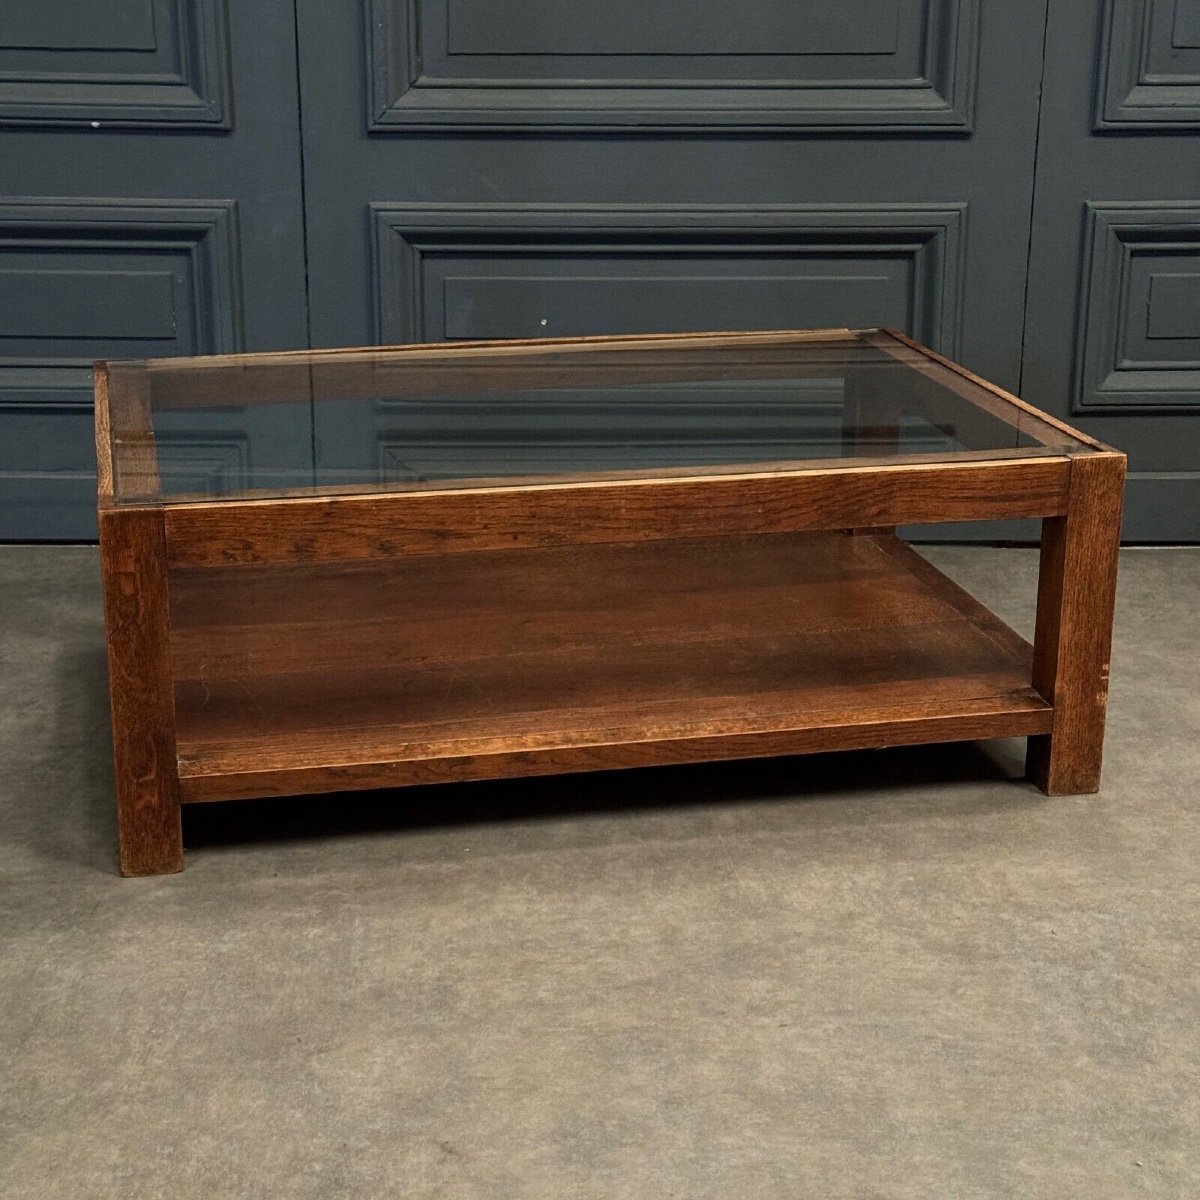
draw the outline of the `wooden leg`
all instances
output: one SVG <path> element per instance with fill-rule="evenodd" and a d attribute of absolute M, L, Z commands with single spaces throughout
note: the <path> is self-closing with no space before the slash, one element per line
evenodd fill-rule
<path fill-rule="evenodd" d="M 121 873 L 130 876 L 170 873 L 184 869 L 169 643 L 169 616 L 163 515 L 161 510 L 146 508 L 107 508 L 100 510 L 100 534 L 108 649 Z"/>
<path fill-rule="evenodd" d="M 1048 795 L 1088 794 L 1099 790 L 1126 456 L 1115 453 L 1078 456 L 1072 460 L 1067 514 L 1043 521 L 1032 683 L 1054 707 L 1052 733 L 1029 739 L 1027 766 L 1028 776 Z"/>

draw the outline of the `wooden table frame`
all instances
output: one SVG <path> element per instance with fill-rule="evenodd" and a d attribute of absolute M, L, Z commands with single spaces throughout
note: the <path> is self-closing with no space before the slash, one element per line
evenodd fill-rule
<path fill-rule="evenodd" d="M 1029 457 L 932 462 L 898 459 L 697 475 L 582 479 L 526 485 L 457 487 L 428 491 L 307 495 L 213 502 L 118 503 L 114 498 L 107 371 L 97 363 L 96 398 L 99 520 L 107 627 L 121 871 L 130 876 L 182 870 L 181 804 L 211 799 L 579 770 L 837 749 L 1027 735 L 1029 779 L 1049 795 L 1091 793 L 1099 788 L 1125 461 L 1124 455 L 1039 413 L 1039 420 L 1069 433 L 1087 449 Z M 612 744 L 527 748 L 518 737 L 486 758 L 365 764 L 357 770 L 312 767 L 259 780 L 191 778 L 179 768 L 170 641 L 169 573 L 178 569 L 390 559 L 398 556 L 812 531 L 887 531 L 900 524 L 1041 517 L 1042 540 L 1031 679 L 1038 707 L 1012 707 L 951 718 L 924 705 L 863 712 L 816 729 L 747 731 Z M 1001 417 L 1037 411 L 902 336 L 885 331 L 886 343 L 948 367 L 962 380 L 985 387 Z M 153 476 L 153 435 L 148 407 L 144 427 L 147 477 Z"/>

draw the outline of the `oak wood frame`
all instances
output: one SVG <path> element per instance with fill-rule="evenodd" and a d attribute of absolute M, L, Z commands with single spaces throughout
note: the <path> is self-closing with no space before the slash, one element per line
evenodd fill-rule
<path fill-rule="evenodd" d="M 162 508 L 115 505 L 109 421 L 108 374 L 103 364 L 97 364 L 95 378 L 98 517 L 107 640 L 120 868 L 126 876 L 172 873 L 183 870 L 183 843 L 169 638 L 170 620 L 164 514 Z M 153 444 L 148 441 L 141 471 L 153 472 Z M 145 410 L 146 426 L 152 431 L 149 407 Z"/>
<path fill-rule="evenodd" d="M 316 494 L 216 502 L 115 503 L 107 371 L 103 363 L 96 370 L 98 500 L 108 639 L 121 871 L 128 876 L 178 871 L 183 867 L 181 803 L 294 791 L 320 791 L 458 778 L 482 778 L 861 747 L 1029 735 L 1029 777 L 1049 795 L 1095 792 L 1099 788 L 1125 457 L 893 331 L 878 331 L 876 342 L 898 357 L 940 364 L 996 399 L 987 410 L 1016 426 L 1026 413 L 1085 446 L 1025 458 L 826 465 L 706 476 L 629 478 L 372 494 Z M 182 779 L 175 745 L 168 578 L 174 568 L 225 568 L 258 563 L 299 563 L 707 536 L 849 529 L 864 534 L 885 533 L 899 524 L 1042 517 L 1043 533 L 1031 691 L 1038 703 L 988 706 L 959 717 L 926 705 L 860 712 L 807 727 L 574 747 L 532 754 L 515 743 L 488 760 L 364 764 L 361 770 L 311 767 L 276 778 Z M 152 424 L 147 406 L 135 470 L 141 487 L 155 483 Z M 765 335 L 712 335 L 711 345 L 763 342 Z M 480 344 L 504 354 L 554 342 Z M 864 397 L 884 429 L 891 425 L 877 398 Z M 601 347 L 619 341 L 663 341 L 656 339 L 588 339 Z M 937 587 L 955 587 L 924 563 Z M 978 405 L 974 386 L 963 395 Z"/>

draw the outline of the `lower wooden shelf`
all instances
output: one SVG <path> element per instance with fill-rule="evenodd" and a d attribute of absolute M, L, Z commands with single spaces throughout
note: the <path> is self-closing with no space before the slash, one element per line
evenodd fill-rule
<path fill-rule="evenodd" d="M 876 746 L 1047 733 L 1052 709 L 1031 687 L 1030 646 L 906 545 L 890 535 L 830 533 L 734 537 L 422 556 L 350 563 L 173 570 L 169 578 L 177 744 L 182 799 L 200 801 Z"/>

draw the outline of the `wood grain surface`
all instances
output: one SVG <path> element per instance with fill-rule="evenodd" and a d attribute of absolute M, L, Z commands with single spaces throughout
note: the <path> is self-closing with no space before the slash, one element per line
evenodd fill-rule
<path fill-rule="evenodd" d="M 361 562 L 172 571 L 173 640 L 182 797 L 199 800 L 620 766 L 1041 732 L 1049 728 L 1050 708 L 1030 687 L 1030 647 L 891 535 L 793 534 L 622 545 L 592 545 Z"/>
<path fill-rule="evenodd" d="M 141 875 L 180 871 L 183 857 L 168 624 L 169 613 L 162 510 L 101 508 L 99 518 L 107 636 L 120 861 L 123 875 Z"/>
<path fill-rule="evenodd" d="M 763 534 L 919 523 L 1043 516 L 1065 512 L 1069 459 L 1053 457 L 1022 460 L 815 470 L 769 474 L 457 490 L 405 494 L 298 498 L 255 502 L 170 505 L 165 509 L 168 555 L 172 567 L 231 566 L 260 563 L 299 563 L 573 544 L 654 540 L 741 533 Z"/>
<path fill-rule="evenodd" d="M 1049 795 L 1088 794 L 1100 788 L 1126 460 L 1122 453 L 1086 455 L 1072 460 L 1068 513 L 1043 523 L 1032 684 L 1055 707 L 1051 735 L 1030 740 L 1028 760 L 1029 776 Z"/>
<path fill-rule="evenodd" d="M 107 363 L 97 362 L 93 372 L 94 414 L 94 427 L 97 469 L 97 501 L 99 508 L 112 504 L 114 491 Z"/>

